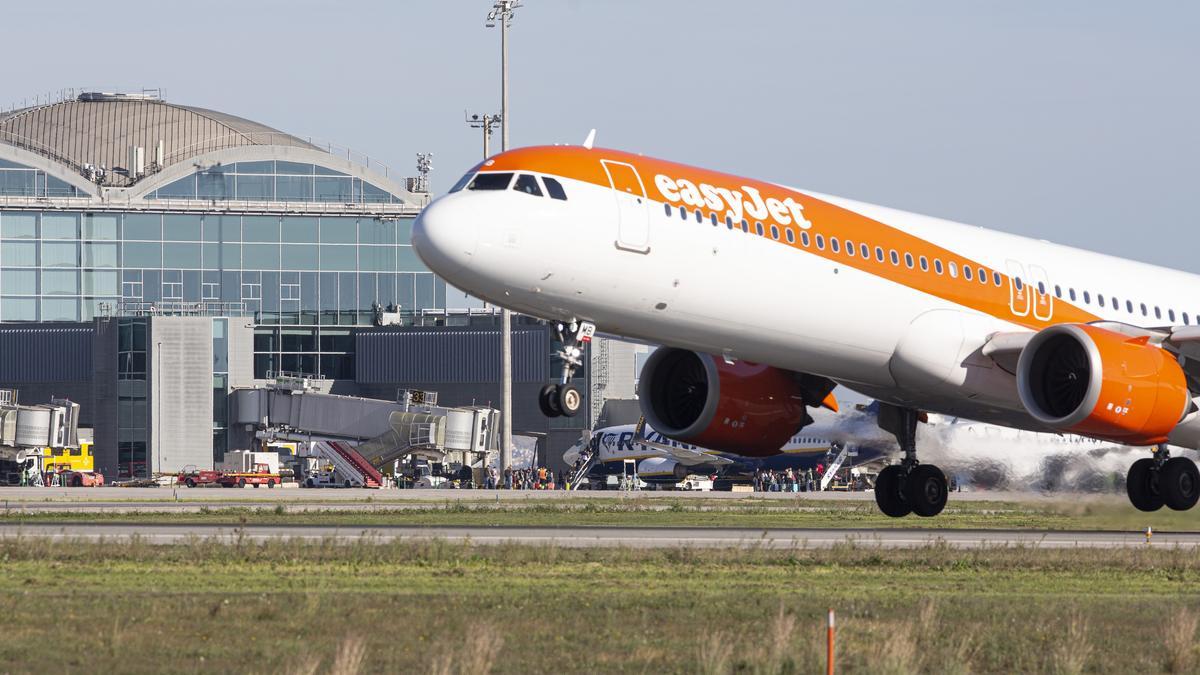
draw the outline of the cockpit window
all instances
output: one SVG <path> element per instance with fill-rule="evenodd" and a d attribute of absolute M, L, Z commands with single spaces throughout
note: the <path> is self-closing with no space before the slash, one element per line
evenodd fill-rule
<path fill-rule="evenodd" d="M 505 172 L 507 173 L 479 173 L 470 183 L 467 188 L 469 190 L 506 190 L 511 182 L 514 174 Z"/>
<path fill-rule="evenodd" d="M 565 191 L 559 181 L 553 178 L 547 176 L 543 176 L 543 181 L 547 191 L 551 198 L 565 201 L 567 198 Z"/>
<path fill-rule="evenodd" d="M 513 187 L 514 190 L 535 196 L 543 196 L 540 188 L 535 177 L 529 174 L 520 174 L 517 179 Z"/>
<path fill-rule="evenodd" d="M 449 193 L 454 193 L 463 189 L 471 180 L 482 165 L 481 163 L 474 166 L 459 179 L 449 191 Z"/>

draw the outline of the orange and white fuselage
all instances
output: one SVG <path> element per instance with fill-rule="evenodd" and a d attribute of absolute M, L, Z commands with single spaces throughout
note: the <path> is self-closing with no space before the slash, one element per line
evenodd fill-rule
<path fill-rule="evenodd" d="M 863 394 L 894 404 L 1035 430 L 1047 429 L 1021 403 L 1015 376 L 982 351 L 997 333 L 1035 332 L 1052 325 L 1108 321 L 1149 328 L 1194 325 L 1200 320 L 1199 276 L 1041 241 L 613 150 L 555 146 L 518 149 L 495 156 L 472 171 L 513 175 L 507 189 L 457 190 L 434 201 L 417 220 L 412 240 L 424 262 L 450 283 L 490 302 L 546 319 L 591 321 L 608 333 L 826 377 Z M 1173 429 L 1171 443 L 1200 448 L 1200 425 L 1192 411 Z M 531 175 L 542 197 L 513 188 L 520 175 Z M 566 200 L 548 196 L 547 176 L 563 186 Z M 1144 223 L 1129 223 L 1131 236 L 1147 236 Z"/>

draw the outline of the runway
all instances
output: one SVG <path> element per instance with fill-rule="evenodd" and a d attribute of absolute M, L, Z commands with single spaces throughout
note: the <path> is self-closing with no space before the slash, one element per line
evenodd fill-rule
<path fill-rule="evenodd" d="M 69 542 L 138 540 L 150 544 L 174 544 L 204 541 L 227 543 L 280 540 L 329 541 L 345 544 L 362 542 L 385 543 L 400 541 L 440 541 L 480 545 L 515 544 L 571 547 L 690 548 L 753 548 L 786 549 L 825 548 L 840 545 L 886 548 L 916 548 L 937 545 L 965 548 L 1016 546 L 1040 548 L 1087 548 L 1178 547 L 1192 549 L 1200 547 L 1200 533 L 1155 534 L 1148 543 L 1143 533 L 1091 531 L 881 529 L 786 529 L 647 527 L 433 527 L 389 526 L 349 527 L 292 525 L 61 523 L 0 525 L 0 539 L 34 539 Z"/>

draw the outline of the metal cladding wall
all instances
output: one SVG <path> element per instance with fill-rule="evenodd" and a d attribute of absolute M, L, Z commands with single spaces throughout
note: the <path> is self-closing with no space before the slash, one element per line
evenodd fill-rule
<path fill-rule="evenodd" d="M 500 378 L 500 332 L 494 329 L 439 329 L 414 328 L 358 331 L 356 338 L 356 381 L 361 385 L 401 383 L 419 383 L 438 384 L 497 382 Z M 513 328 L 513 382 L 532 382 L 543 383 L 548 380 L 549 333 L 544 327 L 531 329 Z"/>
<path fill-rule="evenodd" d="M 74 382 L 91 380 L 93 368 L 93 341 L 95 332 L 92 326 L 64 328 L 30 327 L 21 328 L 0 326 L 0 382 L 17 388 L 22 383 Z"/>

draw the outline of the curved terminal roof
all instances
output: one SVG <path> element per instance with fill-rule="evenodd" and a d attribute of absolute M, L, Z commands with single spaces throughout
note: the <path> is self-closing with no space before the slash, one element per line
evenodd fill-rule
<path fill-rule="evenodd" d="M 88 165 L 107 169 L 104 185 L 121 187 L 135 183 L 141 177 L 129 175 L 127 169 L 130 146 L 144 147 L 146 175 L 209 152 L 245 146 L 268 145 L 320 149 L 305 141 L 267 126 L 235 116 L 202 108 L 172 104 L 154 97 L 87 93 L 76 99 L 0 113 L 0 142 L 19 147 L 47 157 L 70 167 L 73 171 L 86 175 Z M 154 166 L 159 142 L 163 145 L 162 166 Z"/>

